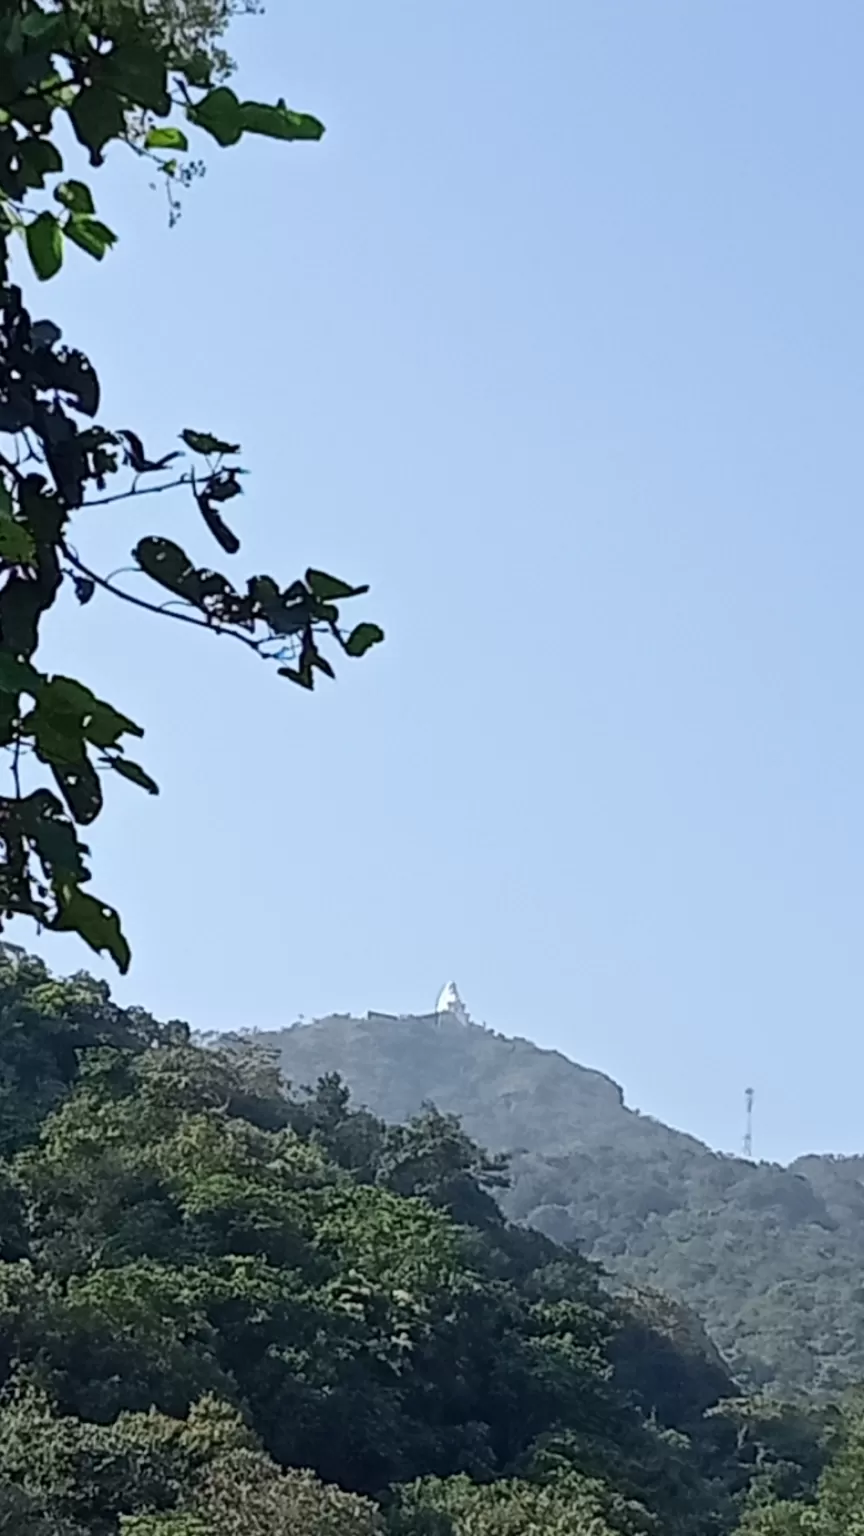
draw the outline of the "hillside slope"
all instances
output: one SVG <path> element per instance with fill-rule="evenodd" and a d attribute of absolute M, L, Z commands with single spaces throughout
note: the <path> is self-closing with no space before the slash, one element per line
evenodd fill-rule
<path fill-rule="evenodd" d="M 489 1148 L 512 1155 L 512 1186 L 502 1202 L 508 1215 L 538 1228 L 556 1241 L 576 1241 L 620 1280 L 655 1286 L 698 1310 L 737 1377 L 756 1387 L 783 1392 L 833 1393 L 864 1374 L 864 1158 L 806 1157 L 786 1169 L 716 1153 L 695 1139 L 626 1107 L 622 1091 L 611 1079 L 522 1039 L 511 1039 L 448 1015 L 401 1018 L 372 1014 L 364 1020 L 339 1015 L 255 1038 L 277 1052 L 285 1075 L 296 1084 L 314 1083 L 322 1073 L 340 1072 L 356 1100 L 387 1120 L 403 1121 L 427 1101 L 462 1118 L 467 1132 Z"/>
<path fill-rule="evenodd" d="M 106 986 L 82 974 L 60 982 L 26 955 L 8 963 L 0 952 L 0 1529 L 7 1536 L 500 1536 L 753 1536 L 747 1512 L 810 1496 L 838 1437 L 839 1419 L 741 1395 L 687 1311 L 647 1291 L 616 1299 L 602 1289 L 594 1266 L 535 1231 L 506 1223 L 490 1194 L 501 1172 L 450 1116 L 430 1111 L 400 1126 L 351 1109 L 344 1086 L 327 1077 L 313 1093 L 292 1092 L 258 1055 L 193 1046 L 186 1028 L 113 1003 Z"/>

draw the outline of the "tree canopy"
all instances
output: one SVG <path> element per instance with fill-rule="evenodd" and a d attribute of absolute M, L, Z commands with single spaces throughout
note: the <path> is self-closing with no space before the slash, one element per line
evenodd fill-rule
<path fill-rule="evenodd" d="M 626 1107 L 622 1090 L 609 1078 L 523 1039 L 508 1039 L 490 1030 L 445 1018 L 393 1020 L 375 1014 L 366 1020 L 338 1016 L 260 1036 L 289 1076 L 304 1082 L 338 1071 L 357 1100 L 388 1120 L 401 1121 L 417 1113 L 425 1099 L 460 1117 L 466 1133 L 497 1153 L 510 1152 L 508 1186 L 494 1192 L 511 1219 L 529 1223 L 561 1243 L 577 1242 L 621 1285 L 661 1294 L 701 1320 L 738 1381 L 758 1392 L 828 1401 L 864 1378 L 864 1158 L 810 1155 L 786 1168 L 714 1152 L 702 1142 Z"/>
<path fill-rule="evenodd" d="M 223 1051 L 194 1044 L 186 1027 L 115 1006 L 106 987 L 82 975 L 58 982 L 35 960 L 11 957 L 0 963 L 0 1527 L 28 1536 L 209 1536 L 302 1529 L 309 1536 L 516 1536 L 543 1528 L 569 1536 L 715 1536 L 732 1531 L 749 1498 L 800 1499 L 811 1493 L 824 1464 L 825 1428 L 815 1420 L 745 1398 L 710 1353 L 694 1350 L 690 1331 L 647 1298 L 615 1299 L 580 1253 L 506 1222 L 489 1194 L 507 1174 L 500 1160 L 483 1154 L 454 1119 L 428 1108 L 406 1126 L 391 1126 L 353 1105 L 332 1075 L 308 1090 L 290 1090 L 261 1049 Z"/>

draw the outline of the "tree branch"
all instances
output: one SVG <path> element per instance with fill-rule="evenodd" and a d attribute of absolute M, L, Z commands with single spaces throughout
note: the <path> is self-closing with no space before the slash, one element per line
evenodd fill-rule
<path fill-rule="evenodd" d="M 152 494 L 157 494 L 192 484 L 191 475 L 185 475 L 174 481 L 141 488 L 137 484 L 131 489 L 124 492 L 83 502 L 81 510 L 105 505 Z"/>
<path fill-rule="evenodd" d="M 179 612 L 166 607 L 157 605 L 115 586 L 108 580 L 90 569 L 63 542 L 62 546 L 64 557 L 77 572 L 105 591 L 134 606 L 158 616 L 180 621 L 217 635 L 233 638 L 261 656 L 261 648 L 266 641 L 259 641 L 216 623 L 212 623 L 205 618 L 198 618 L 189 613 Z"/>

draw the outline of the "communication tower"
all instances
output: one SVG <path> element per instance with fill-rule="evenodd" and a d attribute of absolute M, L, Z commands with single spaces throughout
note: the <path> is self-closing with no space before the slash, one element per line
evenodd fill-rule
<path fill-rule="evenodd" d="M 754 1090 L 751 1086 L 745 1090 L 745 1133 L 743 1143 L 743 1154 L 746 1160 L 752 1160 L 753 1152 L 753 1138 L 752 1134 Z"/>

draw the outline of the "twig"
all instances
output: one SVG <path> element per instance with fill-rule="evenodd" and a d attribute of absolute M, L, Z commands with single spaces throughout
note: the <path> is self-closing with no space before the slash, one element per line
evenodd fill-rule
<path fill-rule="evenodd" d="M 21 800 L 20 760 L 21 744 L 20 737 L 16 737 L 13 750 L 12 773 L 16 799 Z"/>
<path fill-rule="evenodd" d="M 204 618 L 197 618 L 187 613 L 179 612 L 149 602 L 113 585 L 107 580 L 90 569 L 71 552 L 64 542 L 62 547 L 65 558 L 78 572 L 102 589 L 130 604 L 158 616 L 170 618 L 213 633 L 235 639 L 254 651 L 256 655 L 262 655 L 261 647 L 266 641 L 259 641 Z"/>
<path fill-rule="evenodd" d="M 133 488 L 124 492 L 84 502 L 81 510 L 92 507 L 101 506 L 138 497 L 172 490 L 191 483 L 189 475 L 184 476 L 172 482 L 140 488 L 137 483 Z"/>

